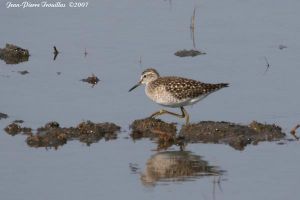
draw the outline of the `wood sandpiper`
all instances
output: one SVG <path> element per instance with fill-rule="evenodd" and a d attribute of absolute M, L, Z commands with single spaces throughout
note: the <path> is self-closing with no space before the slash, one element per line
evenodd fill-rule
<path fill-rule="evenodd" d="M 149 117 L 153 117 L 164 114 L 168 114 L 176 116 L 181 118 L 185 118 L 187 126 L 189 123 L 189 116 L 187 112 L 184 108 L 184 106 L 192 105 L 203 99 L 212 93 L 224 87 L 228 87 L 229 83 L 223 83 L 213 84 L 205 83 L 190 79 L 179 77 L 170 76 L 166 77 L 161 77 L 157 71 L 153 68 L 149 68 L 144 71 L 141 75 L 140 81 L 129 90 L 129 92 L 141 85 L 144 84 L 146 85 L 145 90 L 146 95 L 152 100 L 157 103 L 163 106 L 171 107 L 175 108 L 179 107 L 182 113 L 181 115 L 176 113 L 171 112 L 163 109 L 154 113 Z"/>

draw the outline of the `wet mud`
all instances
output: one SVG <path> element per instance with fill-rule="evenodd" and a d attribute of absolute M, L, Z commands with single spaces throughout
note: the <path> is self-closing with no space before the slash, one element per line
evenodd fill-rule
<path fill-rule="evenodd" d="M 157 119 L 147 118 L 149 119 L 135 120 L 131 126 L 132 131 L 131 135 L 132 139 L 145 138 L 157 139 L 159 149 L 166 148 L 173 145 L 183 146 L 189 143 L 205 143 L 226 144 L 237 150 L 242 150 L 249 144 L 255 145 L 262 141 L 277 141 L 285 138 L 285 134 L 280 127 L 273 124 L 264 124 L 254 121 L 248 125 L 242 125 L 234 123 L 226 122 L 203 121 L 195 124 L 191 124 L 186 126 L 184 125 L 178 133 L 176 137 L 176 128 L 175 124 L 170 124 Z"/>
<path fill-rule="evenodd" d="M 247 145 L 251 144 L 255 145 L 263 141 L 277 141 L 284 138 L 285 134 L 280 127 L 273 124 L 265 124 L 259 123 L 255 121 L 248 125 L 243 125 L 227 122 L 218 122 L 207 121 L 201 122 L 189 126 L 185 126 L 181 129 L 180 134 L 184 136 L 186 142 L 190 142 L 194 143 L 196 142 L 211 143 L 228 144 L 235 149 L 239 150 L 243 150 Z"/>
<path fill-rule="evenodd" d="M 3 119 L 9 118 L 8 117 L 8 115 L 4 113 L 1 113 L 0 111 L 0 120 Z"/>
<path fill-rule="evenodd" d="M 176 136 L 176 130 L 177 132 L 176 124 L 167 123 L 159 119 L 151 118 L 146 118 L 144 119 L 136 120 L 130 125 L 130 129 L 132 129 L 131 135 L 132 139 L 150 138 L 153 139 L 159 137 L 159 136 L 168 138 L 172 138 Z"/>
<path fill-rule="evenodd" d="M 50 122 L 39 128 L 34 132 L 29 128 L 25 128 L 16 123 L 12 123 L 8 125 L 5 129 L 6 132 L 11 135 L 22 134 L 26 134 L 27 136 L 26 143 L 27 141 L 28 146 L 37 148 L 40 147 L 53 148 L 57 149 L 58 147 L 63 145 L 67 143 L 67 141 L 77 140 L 88 145 L 99 142 L 102 139 L 106 140 L 111 140 L 116 139 L 118 134 L 120 130 L 120 127 L 113 123 L 94 123 L 90 121 L 86 121 L 79 124 L 75 127 L 64 128 L 60 127 L 59 123 L 55 122 Z"/>
<path fill-rule="evenodd" d="M 30 55 L 28 50 L 17 46 L 12 44 L 6 44 L 5 48 L 1 49 L 0 47 L 0 59 L 4 60 L 6 64 L 19 64 L 17 63 L 28 61 Z"/>
<path fill-rule="evenodd" d="M 133 140 L 136 140 L 144 138 L 149 138 L 152 140 L 156 140 L 158 144 L 157 149 L 158 150 L 165 150 L 172 146 L 173 145 L 183 146 L 184 145 L 181 137 L 176 137 L 177 127 L 176 129 L 176 124 L 172 123 L 167 123 L 159 119 L 150 118 L 146 118 L 144 119 L 136 120 L 131 124 L 130 128 L 132 131 L 130 135 Z"/>
<path fill-rule="evenodd" d="M 10 135 L 14 136 L 21 133 L 26 134 L 31 134 L 32 129 L 27 127 L 21 127 L 18 123 L 14 122 L 10 124 L 4 128 L 5 132 L 9 134 Z"/>
<path fill-rule="evenodd" d="M 174 53 L 174 55 L 178 56 L 179 57 L 194 57 L 199 55 L 203 55 L 207 53 L 196 50 L 191 50 L 193 49 L 189 50 L 187 50 L 183 49 L 185 50 L 180 50 Z"/>
<path fill-rule="evenodd" d="M 193 180 L 197 178 L 208 176 L 222 176 L 225 172 L 224 170 L 220 170 L 218 167 L 212 166 L 200 156 L 192 153 L 188 151 L 165 151 L 163 152 L 159 152 L 153 155 L 148 159 L 145 170 L 141 174 L 141 181 L 144 185 L 149 186 L 153 186 L 160 182 L 166 182 L 189 181 Z"/>
<path fill-rule="evenodd" d="M 237 150 L 243 150 L 248 144 L 256 145 L 260 142 L 265 141 L 283 141 L 286 135 L 282 131 L 280 127 L 274 124 L 264 124 L 254 121 L 248 125 L 243 125 L 234 123 L 226 122 L 203 121 L 198 123 L 182 126 L 181 130 L 177 131 L 177 125 L 173 123 L 167 123 L 159 119 L 151 118 L 144 118 L 146 119 L 135 120 L 130 127 L 131 131 L 130 135 L 133 140 L 148 138 L 158 143 L 157 150 L 165 150 L 174 145 L 178 145 L 182 151 L 188 143 L 206 143 L 225 144 L 230 146 Z M 28 135 L 26 141 L 29 146 L 34 147 L 52 147 L 57 148 L 67 143 L 67 141 L 76 140 L 89 145 L 93 143 L 96 143 L 103 139 L 106 141 L 116 139 L 121 128 L 113 123 L 96 123 L 89 121 L 83 122 L 74 127 L 60 127 L 59 122 L 50 122 L 39 128 L 34 131 L 30 128 L 21 126 L 23 122 L 22 120 L 16 120 L 4 128 L 6 133 L 13 136 L 20 134 Z M 298 126 L 293 129 L 292 135 L 293 133 L 294 135 Z"/>
<path fill-rule="evenodd" d="M 98 77 L 93 74 L 91 74 L 93 75 L 84 79 L 81 79 L 81 81 L 91 84 L 92 84 L 93 87 L 95 85 L 100 81 Z"/>

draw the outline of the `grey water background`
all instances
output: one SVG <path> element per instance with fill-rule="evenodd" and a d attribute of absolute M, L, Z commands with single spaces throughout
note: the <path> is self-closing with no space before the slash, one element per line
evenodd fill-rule
<path fill-rule="evenodd" d="M 160 183 L 152 187 L 145 187 L 140 180 L 141 174 L 130 171 L 130 164 L 136 164 L 140 170 L 144 172 L 148 158 L 155 154 L 155 144 L 148 140 L 134 141 L 126 138 L 130 132 L 129 125 L 136 119 L 144 118 L 161 107 L 148 100 L 141 87 L 128 94 L 128 89 L 138 81 L 140 73 L 147 67 L 154 67 L 163 75 L 175 75 L 192 78 L 206 82 L 230 82 L 230 87 L 217 92 L 194 106 L 188 108 L 192 122 L 197 122 L 202 120 L 227 121 L 246 124 L 254 120 L 281 125 L 287 134 L 295 124 L 300 123 L 299 64 L 300 45 L 299 0 L 242 0 L 165 1 L 161 0 L 151 1 L 96 1 L 90 0 L 88 8 L 43 8 L 9 9 L 5 7 L 6 1 L 0 1 L 0 47 L 10 42 L 29 49 L 31 56 L 29 61 L 16 65 L 7 65 L 0 60 L 0 112 L 8 114 L 10 118 L 0 120 L 0 193 L 1 199 L 91 199 L 281 199 L 297 199 L 296 191 L 300 180 L 298 171 L 300 163 L 300 149 L 299 142 L 289 142 L 285 145 L 266 143 L 248 147 L 241 152 L 224 145 L 202 144 L 188 144 L 187 149 L 210 163 L 226 171 L 221 183 L 221 187 L 214 188 L 214 179 L 210 177 L 202 177 L 188 182 Z M 102 141 L 89 147 L 77 142 L 70 142 L 56 151 L 52 150 L 29 148 L 26 144 L 24 136 L 9 136 L 2 130 L 7 124 L 16 119 L 25 120 L 24 125 L 36 128 L 52 120 L 58 121 L 62 126 L 73 126 L 83 120 L 91 120 L 97 122 L 109 121 L 120 125 L 123 131 L 117 140 L 108 142 Z M 180 58 L 173 55 L 177 50 L 193 48 L 189 27 L 193 8 L 196 7 L 195 41 L 197 48 L 208 54 L 191 58 Z M 94 73 L 102 80 L 94 87 L 79 81 Z M 183 120 L 164 115 L 163 120 L 182 124 Z M 52 45 L 56 45 L 61 52 L 53 62 Z M 29 70 L 29 74 L 22 76 L 16 71 Z M 266 71 L 265 56 L 271 65 Z M 278 45 L 286 45 L 287 48 L 280 50 Z M 85 47 L 89 55 L 84 56 Z"/>

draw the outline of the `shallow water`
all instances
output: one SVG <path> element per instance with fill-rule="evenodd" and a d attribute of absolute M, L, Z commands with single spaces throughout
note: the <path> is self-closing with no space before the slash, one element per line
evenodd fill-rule
<path fill-rule="evenodd" d="M 121 199 L 180 199 L 188 197 L 194 199 L 297 199 L 295 195 L 300 178 L 298 172 L 300 148 L 298 142 L 288 142 L 284 146 L 273 143 L 265 143 L 248 147 L 241 152 L 224 145 L 202 144 L 189 144 L 185 149 L 194 155 L 198 155 L 210 165 L 225 171 L 221 176 L 202 176 L 190 177 L 189 181 L 178 180 L 174 182 L 162 179 L 150 186 L 143 184 L 141 177 L 147 168 L 147 162 L 152 156 L 157 154 L 155 144 L 148 140 L 133 141 L 127 138 L 129 132 L 128 128 L 133 120 L 143 118 L 161 108 L 148 100 L 141 87 L 128 94 L 128 89 L 138 81 L 140 73 L 149 66 L 154 67 L 163 75 L 178 75 L 208 82 L 230 82 L 230 87 L 211 95 L 206 99 L 188 109 L 193 123 L 203 120 L 228 121 L 247 124 L 252 120 L 279 124 L 287 134 L 293 126 L 300 122 L 300 113 L 298 109 L 300 100 L 299 85 L 300 26 L 298 22 L 300 2 L 295 0 L 214 1 L 126 1 L 118 2 L 89 0 L 89 8 L 76 9 L 66 8 L 57 9 L 51 8 L 6 9 L 4 3 L 0 2 L 0 48 L 7 43 L 13 43 L 29 50 L 31 55 L 29 61 L 15 65 L 7 65 L 0 60 L 0 112 L 8 114 L 9 118 L 0 120 L 0 194 L 3 199 L 38 199 L 42 196 L 48 199 Z M 24 136 L 11 136 L 2 131 L 7 124 L 16 119 L 25 120 L 24 125 L 36 128 L 52 120 L 58 121 L 62 126 L 73 126 L 83 120 L 91 120 L 97 122 L 109 121 L 120 125 L 123 130 L 117 140 L 107 142 L 101 141 L 88 147 L 78 142 L 70 142 L 58 150 L 29 148 L 24 141 Z M 195 57 L 182 58 L 174 56 L 175 51 L 194 48 L 190 35 L 190 18 L 196 5 L 195 43 L 198 49 L 208 54 Z M 101 81 L 93 87 L 81 81 L 94 73 Z M 183 120 L 167 116 L 161 118 L 167 121 L 182 124 Z M 54 44 L 61 52 L 54 62 L 52 48 Z M 22 75 L 17 72 L 28 69 L 29 74 Z M 267 70 L 265 56 L 271 65 Z M 177 151 L 179 147 L 173 147 L 167 151 Z M 286 45 L 287 48 L 280 50 L 278 45 Z M 85 47 L 88 53 L 84 56 Z"/>

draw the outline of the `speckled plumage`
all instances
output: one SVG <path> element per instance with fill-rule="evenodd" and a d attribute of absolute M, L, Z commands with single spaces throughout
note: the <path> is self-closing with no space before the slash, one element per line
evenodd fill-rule
<path fill-rule="evenodd" d="M 147 89 L 148 89 L 150 93 L 155 92 L 156 92 L 157 88 L 161 87 L 161 86 L 165 88 L 166 92 L 167 92 L 171 93 L 174 97 L 180 100 L 182 99 L 191 98 L 195 98 L 199 96 L 208 94 L 215 91 L 227 86 L 229 85 L 225 83 L 213 84 L 204 83 L 190 79 L 178 77 L 159 77 L 159 78 L 151 82 L 147 85 Z"/>

